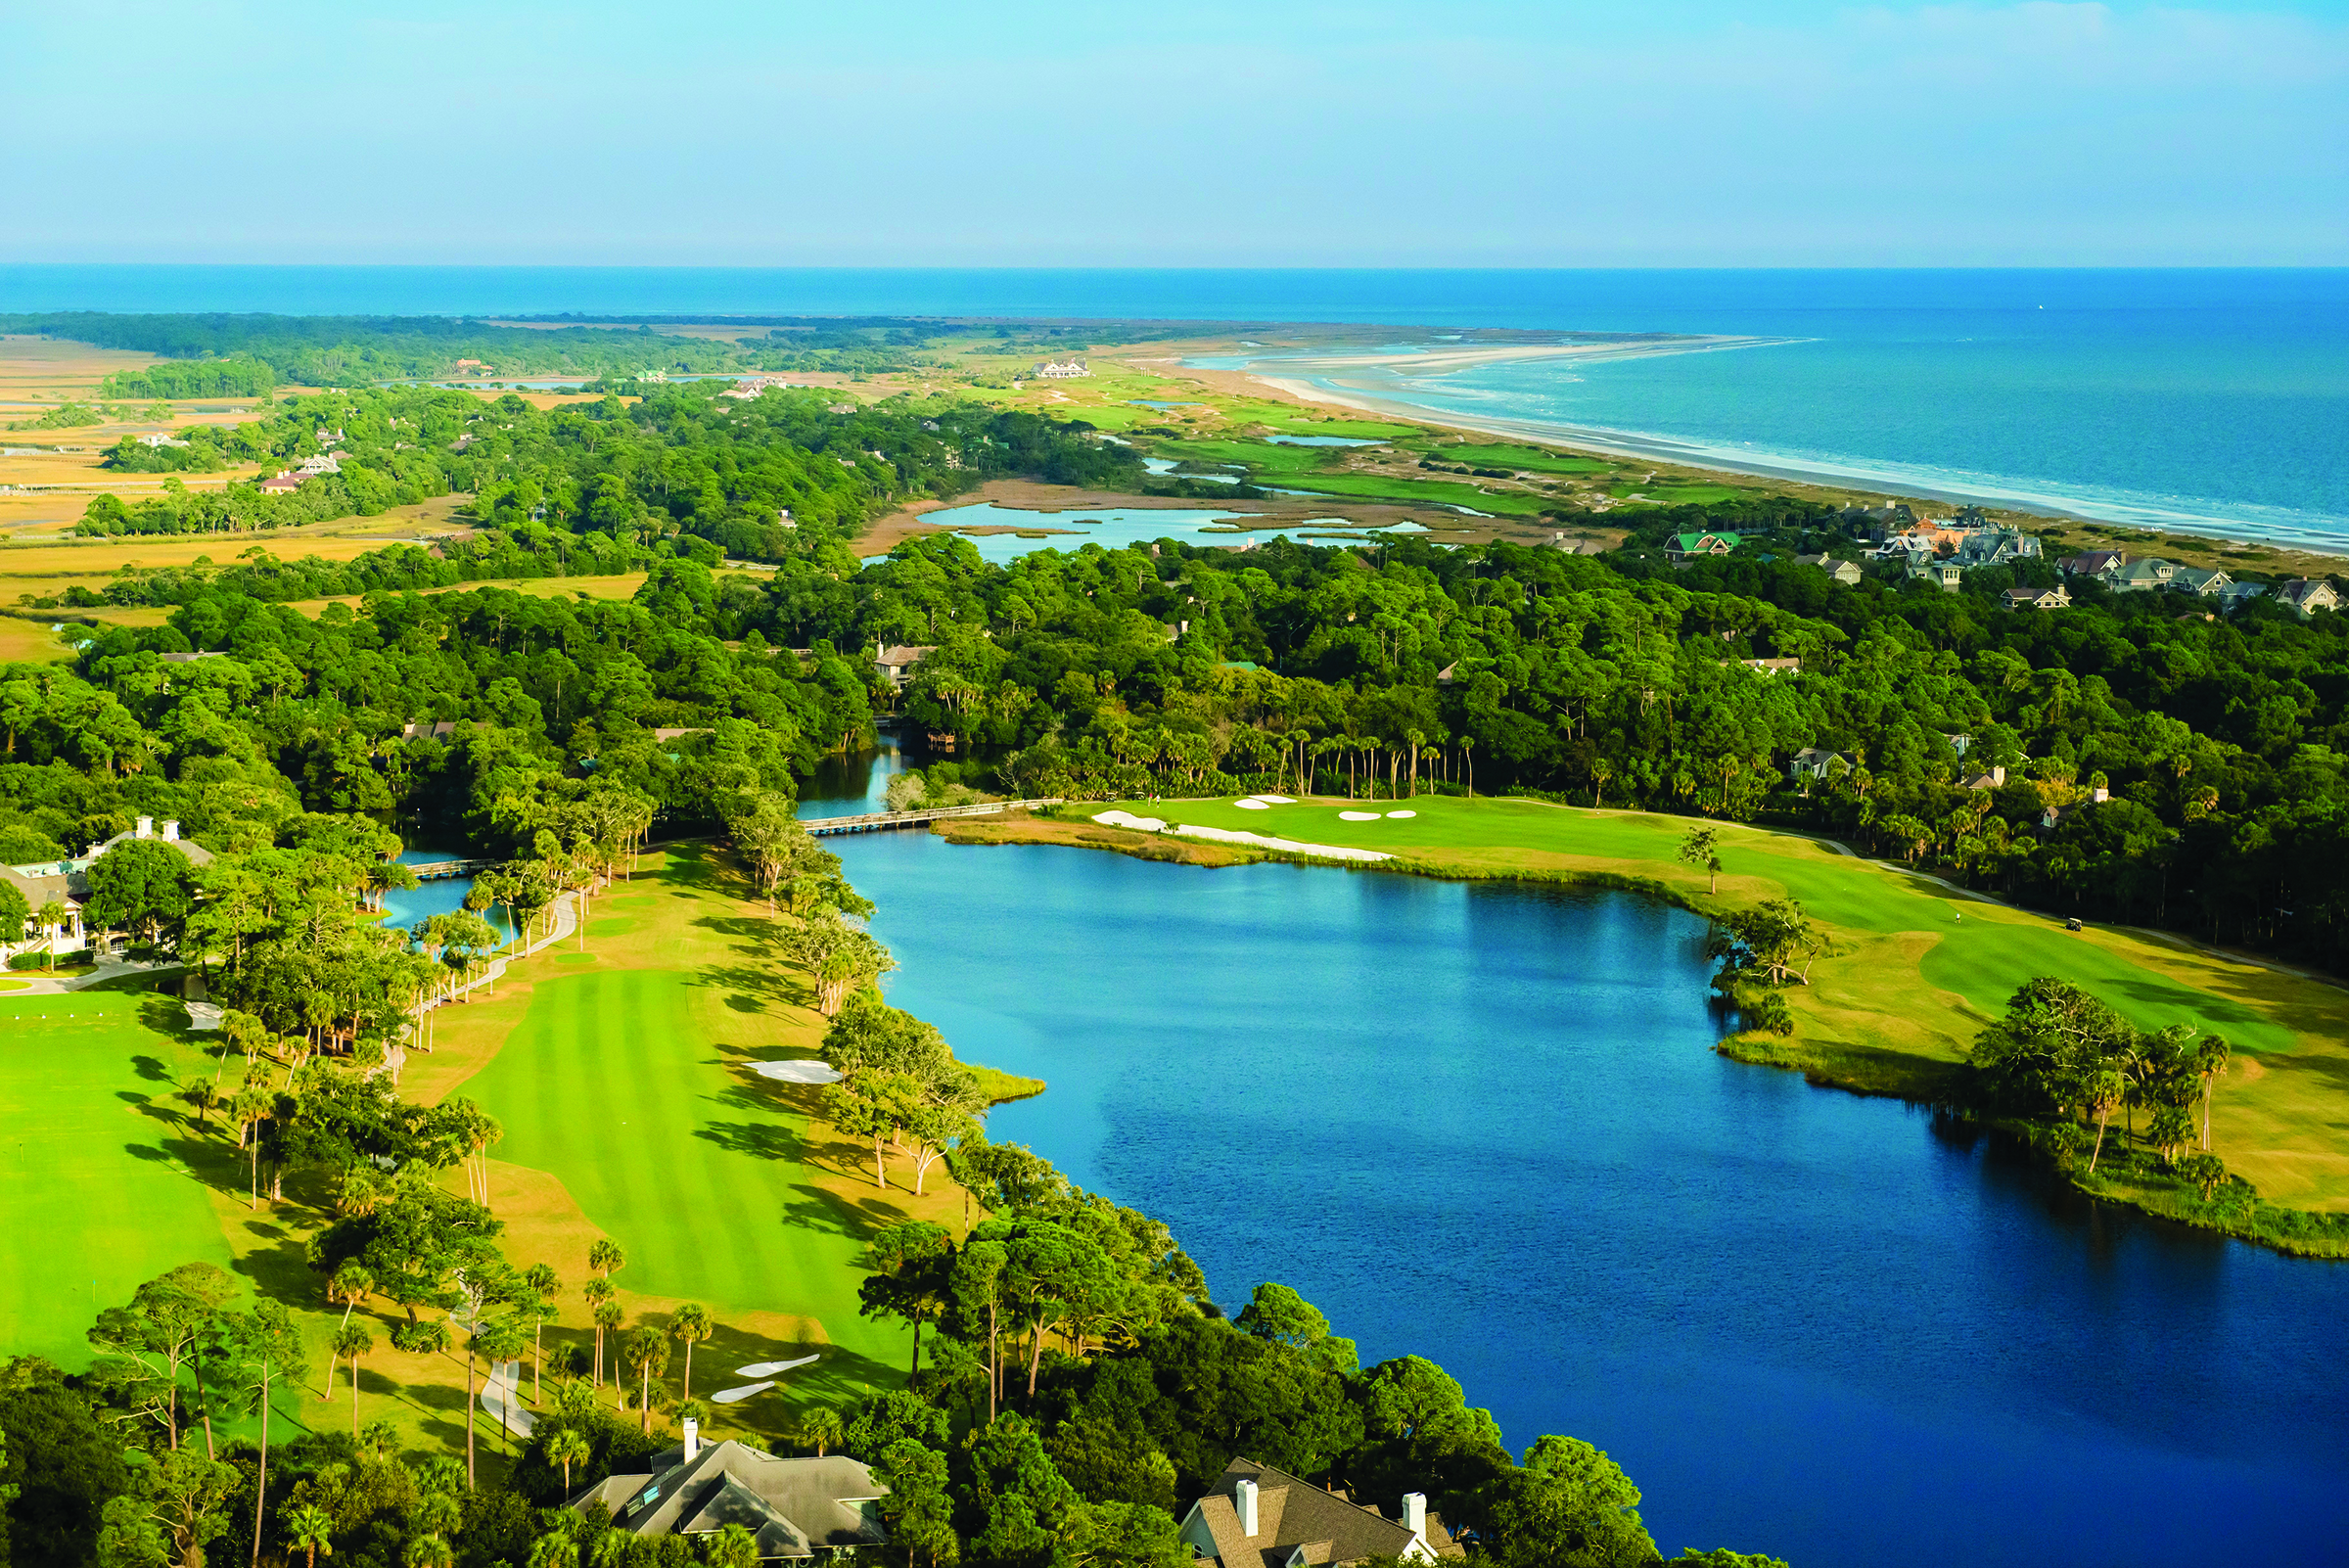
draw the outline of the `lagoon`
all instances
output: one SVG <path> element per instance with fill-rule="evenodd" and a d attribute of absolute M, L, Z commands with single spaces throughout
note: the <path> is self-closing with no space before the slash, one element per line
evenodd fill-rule
<path fill-rule="evenodd" d="M 898 960 L 891 999 L 937 1023 L 966 1057 L 1048 1080 L 1046 1094 L 994 1112 L 993 1135 L 1029 1142 L 1084 1183 L 1167 1220 L 1228 1307 L 1267 1277 L 1296 1285 L 1373 1360 L 1415 1351 L 1451 1369 L 1520 1450 L 1543 1431 L 1569 1431 L 1609 1451 L 1648 1495 L 1643 1511 L 1664 1551 L 1727 1544 L 1817 1565 L 1956 1560 L 2003 1564 L 2339 1561 L 2349 1482 L 2349 1378 L 2338 1353 L 2349 1268 L 2285 1259 L 2085 1202 L 1993 1143 L 1898 1102 L 1858 1098 L 1715 1056 L 1698 922 L 1635 899 L 1279 865 L 1209 871 L 1048 847 L 958 848 L 919 834 L 884 834 L 839 845 Z M 819 778 L 806 813 L 863 808 L 895 757 Z"/>
<path fill-rule="evenodd" d="M 1249 517 L 1223 511 L 1164 508 L 1114 508 L 1045 512 L 980 503 L 923 513 L 920 522 L 944 529 L 1001 528 L 1058 530 L 1035 538 L 1009 533 L 970 536 L 982 559 L 1000 566 L 1040 549 L 1074 551 L 1091 542 L 1112 550 L 1168 537 L 1200 546 L 1239 544 L 1253 539 L 1261 545 L 1282 534 L 1309 540 L 1324 530 L 1359 530 L 1360 526 L 1337 517 L 1284 521 L 1277 527 L 1251 526 Z M 1406 521 L 1378 529 L 1375 533 L 1426 532 L 1424 526 Z"/>

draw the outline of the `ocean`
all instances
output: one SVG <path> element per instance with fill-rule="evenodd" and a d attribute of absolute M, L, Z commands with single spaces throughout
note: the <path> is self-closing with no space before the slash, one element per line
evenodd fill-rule
<path fill-rule="evenodd" d="M 1591 361 L 1523 360 L 1426 376 L 1318 366 L 1300 373 L 1285 347 L 1250 355 L 1252 367 L 1431 412 L 1699 463 L 1836 479 L 1856 485 L 2349 550 L 2349 269 L 2044 270 L 1210 270 L 570 268 L 168 266 L 0 265 L 0 312 L 62 309 L 422 314 L 908 314 L 1393 325 L 1398 347 L 1442 346 L 1442 334 L 1469 328 L 1710 335 L 1772 340 L 1768 346 Z"/>

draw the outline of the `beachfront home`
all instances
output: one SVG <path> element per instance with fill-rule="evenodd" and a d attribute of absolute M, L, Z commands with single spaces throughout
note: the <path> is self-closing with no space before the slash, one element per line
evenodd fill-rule
<path fill-rule="evenodd" d="M 1956 558 L 1968 568 L 2001 566 L 2019 560 L 2041 558 L 2042 552 L 2041 539 L 2013 529 L 1984 528 L 1967 533 L 1957 547 Z"/>
<path fill-rule="evenodd" d="M 2079 553 L 2059 560 L 2057 564 L 2060 571 L 2069 576 L 2106 580 L 2126 563 L 2128 558 L 2121 551 L 2099 550 Z"/>
<path fill-rule="evenodd" d="M 695 1418 L 682 1421 L 682 1443 L 654 1455 L 647 1469 L 610 1476 L 570 1500 L 569 1508 L 582 1514 L 600 1505 L 613 1527 L 640 1537 L 707 1538 L 732 1524 L 753 1534 L 760 1562 L 831 1558 L 887 1543 L 877 1503 L 889 1492 L 864 1463 L 844 1455 L 779 1458 L 736 1440 L 702 1444 Z"/>
<path fill-rule="evenodd" d="M 1790 781 L 1803 785 L 1829 780 L 1853 770 L 1853 763 L 1837 752 L 1816 747 L 1809 747 L 1796 752 L 1790 761 L 1788 769 Z"/>
<path fill-rule="evenodd" d="M 2224 571 L 2181 566 L 2176 569 L 2167 586 L 2170 590 L 2207 597 L 2217 597 L 2233 584 L 2233 578 Z"/>
<path fill-rule="evenodd" d="M 1339 1568 L 1377 1557 L 1425 1564 L 1466 1556 L 1419 1493 L 1405 1494 L 1400 1519 L 1387 1519 L 1375 1505 L 1357 1503 L 1344 1492 L 1325 1489 L 1255 1460 L 1234 1457 L 1209 1493 L 1195 1502 L 1181 1520 L 1177 1537 L 1191 1549 L 1194 1568 Z"/>
<path fill-rule="evenodd" d="M 201 846 L 180 837 L 178 820 L 164 820 L 159 829 L 154 817 L 141 815 L 131 829 L 91 847 L 87 854 L 63 860 L 0 866 L 0 879 L 17 889 L 37 920 L 40 909 L 52 901 L 63 906 L 66 918 L 54 931 L 34 934 L 33 942 L 50 941 L 54 952 L 63 953 L 83 949 L 94 933 L 84 930 L 80 912 L 89 893 L 87 873 L 91 865 L 123 843 L 140 839 L 168 844 L 199 869 L 211 863 L 214 856 Z M 13 950 L 23 939 L 16 934 L 0 933 L 0 945 Z"/>
<path fill-rule="evenodd" d="M 2104 578 L 2113 589 L 2120 592 L 2148 591 L 2169 587 L 2179 569 L 2175 565 L 2159 558 L 2142 558 L 2130 561 L 2105 575 Z"/>
<path fill-rule="evenodd" d="M 2266 596 L 2269 590 L 2266 584 L 2236 581 L 2232 582 L 2217 595 L 2223 610 L 2230 611 L 2248 601 Z"/>
<path fill-rule="evenodd" d="M 1077 379 L 1089 377 L 1091 373 L 1085 361 L 1075 357 L 1065 361 L 1046 360 L 1034 367 L 1032 374 L 1036 379 Z"/>
<path fill-rule="evenodd" d="M 1954 561 L 1918 561 L 1911 563 L 1907 572 L 1908 576 L 1935 583 L 1946 592 L 1957 592 L 1960 586 L 1964 568 Z"/>
<path fill-rule="evenodd" d="M 1932 559 L 1937 552 L 1932 539 L 1923 533 L 1911 530 L 1888 534 L 1872 553 L 1877 559 L 1898 560 L 1911 565 Z"/>
<path fill-rule="evenodd" d="M 1811 566 L 1826 572 L 1837 581 L 1854 586 L 1863 579 L 1864 574 L 1860 566 L 1852 561 L 1838 559 L 1823 551 L 1813 555 L 1798 554 L 1792 558 L 1796 564 Z"/>
<path fill-rule="evenodd" d="M 2276 588 L 2274 596 L 2305 617 L 2319 610 L 2337 610 L 2340 596 L 2328 580 L 2304 578 L 2287 580 Z"/>
<path fill-rule="evenodd" d="M 1667 558 L 1677 563 L 1702 557 L 1717 557 L 1733 553 L 1741 537 L 1737 532 L 1717 532 L 1681 533 L 1670 536 L 1666 542 Z"/>
<path fill-rule="evenodd" d="M 909 673 L 930 652 L 936 651 L 935 645 L 894 645 L 883 647 L 876 656 L 877 673 L 894 688 L 902 689 Z"/>
<path fill-rule="evenodd" d="M 2060 585 L 2050 588 L 2017 588 L 2007 590 L 2004 595 L 2005 607 L 2011 610 L 2035 610 L 2046 611 L 2068 608 L 2071 602 L 2068 590 Z"/>

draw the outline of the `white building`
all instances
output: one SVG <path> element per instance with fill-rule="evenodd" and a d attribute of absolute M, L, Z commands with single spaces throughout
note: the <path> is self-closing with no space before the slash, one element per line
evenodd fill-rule
<path fill-rule="evenodd" d="M 1084 360 L 1074 358 L 1064 361 L 1046 360 L 1036 365 L 1032 372 L 1035 379 L 1075 379 L 1087 378 L 1092 374 Z"/>

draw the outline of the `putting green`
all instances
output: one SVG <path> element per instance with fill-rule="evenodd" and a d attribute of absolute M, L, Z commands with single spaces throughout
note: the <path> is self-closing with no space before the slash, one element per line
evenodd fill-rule
<path fill-rule="evenodd" d="M 86 992 L 16 998 L 1 1003 L 0 1118 L 8 1132 L 0 1148 L 0 1324 L 7 1324 L 9 1353 L 44 1355 L 71 1368 L 86 1365 L 92 1353 L 85 1336 L 98 1306 L 124 1303 L 137 1285 L 180 1264 L 201 1261 L 230 1268 L 231 1254 L 203 1183 L 186 1169 L 195 1141 L 170 1103 L 180 1046 L 141 1022 L 142 1009 L 160 1005 L 153 995 Z"/>
<path fill-rule="evenodd" d="M 498 1056 L 463 1087 L 506 1128 L 495 1158 L 549 1173 L 561 1180 L 587 1220 L 617 1240 L 629 1259 L 622 1282 L 638 1293 L 701 1301 L 719 1318 L 755 1310 L 815 1316 L 846 1363 L 825 1368 L 843 1379 L 898 1377 L 905 1337 L 901 1327 L 859 1317 L 855 1291 L 863 1273 L 852 1263 L 872 1222 L 860 1209 L 827 1191 L 803 1165 L 806 1120 L 780 1108 L 774 1095 L 738 1076 L 698 1024 L 694 977 L 668 970 L 615 970 L 543 981 Z"/>

